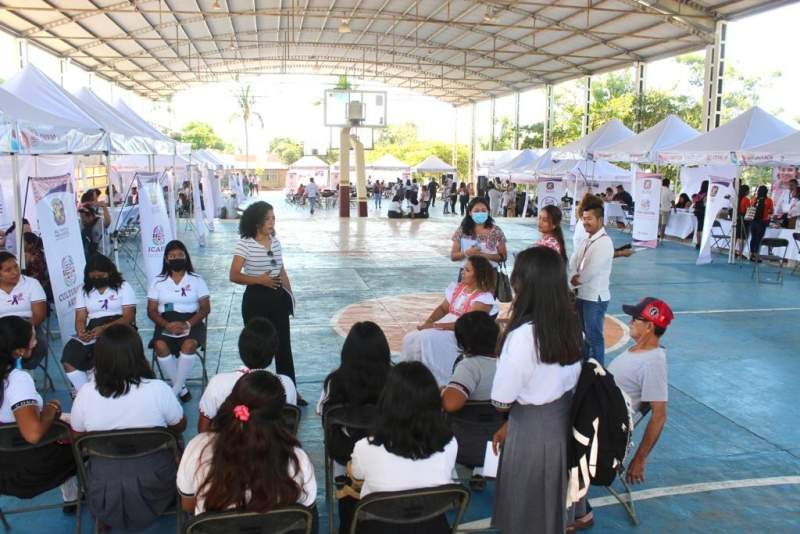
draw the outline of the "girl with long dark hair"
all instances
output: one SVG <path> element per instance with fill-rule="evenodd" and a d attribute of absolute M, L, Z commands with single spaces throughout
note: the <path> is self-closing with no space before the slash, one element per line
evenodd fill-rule
<path fill-rule="evenodd" d="M 568 261 L 563 233 L 560 226 L 562 218 L 562 212 L 556 205 L 545 205 L 539 213 L 538 218 L 538 229 L 541 235 L 540 239 L 536 242 L 536 246 L 544 246 L 555 250 L 561 257 L 566 264 Z"/>
<path fill-rule="evenodd" d="M 702 237 L 706 208 L 706 202 L 709 184 L 709 180 L 704 180 L 701 185 L 700 190 L 692 196 L 692 206 L 697 222 L 697 228 L 695 234 L 696 248 L 699 249 Z"/>
<path fill-rule="evenodd" d="M 515 294 L 508 326 L 498 343 L 501 348 L 492 390 L 492 401 L 499 411 L 510 411 L 509 420 L 494 437 L 495 451 L 502 445 L 493 525 L 505 534 L 537 533 L 562 534 L 567 526 L 567 512 L 565 505 L 568 478 L 567 469 L 567 447 L 569 434 L 571 398 L 580 373 L 583 348 L 581 327 L 567 283 L 566 266 L 557 253 L 548 247 L 532 247 L 517 255 L 511 281 Z"/>
<path fill-rule="evenodd" d="M 492 265 L 496 268 L 499 262 L 505 261 L 507 254 L 505 235 L 491 216 L 488 203 L 481 197 L 475 197 L 469 202 L 467 213 L 462 220 L 460 226 L 452 236 L 451 261 L 461 261 L 463 266 L 469 256 L 481 256 L 490 261 Z"/>
<path fill-rule="evenodd" d="M 756 196 L 753 202 L 756 207 L 754 219 L 751 223 L 751 238 L 750 245 L 751 261 L 756 261 L 756 258 L 760 251 L 761 243 L 766 231 L 771 216 L 773 211 L 773 203 L 772 199 L 768 197 L 768 188 L 764 185 L 760 185 L 757 190 Z"/>
<path fill-rule="evenodd" d="M 40 328 L 47 317 L 47 297 L 42 285 L 34 278 L 22 274 L 16 256 L 6 251 L 0 251 L 0 317 L 15 316 L 25 319 L 31 322 L 36 330 L 37 342 L 30 357 L 25 359 L 22 364 L 24 369 L 35 369 L 39 363 L 47 355 L 47 338 L 44 334 L 44 329 Z"/>
<path fill-rule="evenodd" d="M 210 294 L 207 284 L 201 276 L 194 271 L 189 253 L 182 241 L 174 240 L 165 246 L 162 270 L 148 289 L 148 316 L 156 326 L 153 338 L 153 346 L 157 355 L 159 367 L 172 384 L 173 390 L 183 403 L 191 399 L 191 395 L 185 384 L 197 359 L 197 351 L 206 342 L 206 327 L 204 320 L 211 311 Z"/>
<path fill-rule="evenodd" d="M 462 217 L 465 215 L 467 207 L 470 197 L 467 191 L 466 184 L 463 182 L 461 182 L 458 189 L 458 197 L 460 209 L 460 214 Z"/>
<path fill-rule="evenodd" d="M 82 290 L 76 295 L 75 310 L 75 321 L 76 335 L 64 345 L 61 361 L 67 377 L 72 385 L 75 393 L 88 381 L 88 372 L 94 367 L 93 358 L 93 351 L 96 340 L 106 328 L 113 324 L 121 324 L 134 325 L 136 309 L 136 296 L 131 286 L 124 280 L 114 264 L 109 258 L 100 254 L 95 254 L 88 259 L 84 271 L 84 281 Z"/>
<path fill-rule="evenodd" d="M 250 511 L 264 513 L 279 507 L 297 503 L 307 506 L 314 505 L 317 490 L 313 466 L 297 440 L 285 427 L 281 419 L 281 411 L 285 403 L 285 393 L 279 379 L 271 373 L 261 370 L 246 374 L 238 381 L 212 421 L 210 431 L 199 434 L 190 441 L 181 459 L 177 477 L 177 483 L 184 511 L 198 513 L 232 510 Z"/>
<path fill-rule="evenodd" d="M 246 286 L 242 302 L 242 315 L 245 325 L 254 317 L 264 317 L 270 320 L 278 331 L 279 341 L 276 363 L 276 372 L 290 377 L 296 383 L 291 343 L 290 323 L 289 316 L 293 313 L 294 303 L 291 285 L 284 264 L 281 244 L 276 235 L 275 228 L 275 215 L 273 207 L 263 200 L 251 204 L 242 215 L 239 227 L 240 239 L 235 247 L 229 273 L 229 277 L 232 282 Z M 298 395 L 298 404 L 302 406 L 308 404 Z"/>

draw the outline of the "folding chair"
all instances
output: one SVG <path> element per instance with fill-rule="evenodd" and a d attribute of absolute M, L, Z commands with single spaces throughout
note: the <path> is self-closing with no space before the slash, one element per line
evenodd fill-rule
<path fill-rule="evenodd" d="M 758 251 L 751 251 L 755 256 L 751 278 L 755 278 L 758 283 L 771 283 L 782 284 L 783 280 L 783 269 L 788 251 L 789 245 L 789 240 L 782 238 L 763 238 L 760 244 Z M 762 278 L 761 273 L 763 267 L 761 267 L 762 262 L 777 262 L 776 278 L 773 281 L 768 278 Z M 777 248 L 783 248 L 783 255 L 778 255 L 773 251 Z M 767 254 L 761 254 L 760 250 L 763 246 L 767 248 Z"/>
<path fill-rule="evenodd" d="M 281 411 L 281 418 L 284 424 L 293 435 L 296 435 L 299 427 L 301 416 L 301 411 L 298 406 L 286 404 Z"/>
<path fill-rule="evenodd" d="M 345 427 L 352 431 L 357 430 L 367 431 L 372 428 L 375 415 L 375 407 L 371 405 L 364 406 L 357 409 L 349 408 L 343 405 L 334 405 L 323 409 L 322 420 L 324 439 L 325 469 L 325 495 L 328 518 L 328 523 L 330 534 L 335 534 L 335 492 L 333 471 L 334 467 L 334 461 L 330 447 L 332 433 L 340 428 Z"/>
<path fill-rule="evenodd" d="M 208 330 L 207 317 L 202 320 L 206 327 L 206 338 L 202 340 L 202 345 L 198 349 L 196 353 L 201 364 L 201 376 L 187 378 L 186 383 L 194 382 L 198 382 L 201 384 L 201 388 L 204 390 L 208 382 L 207 363 L 207 334 Z M 158 363 L 158 358 L 154 346 L 154 341 L 152 337 L 147 347 L 152 350 L 151 361 L 151 368 L 155 371 L 157 370 L 161 379 L 164 379 L 164 375 Z"/>
<path fill-rule="evenodd" d="M 76 462 L 80 494 L 87 496 L 90 490 L 86 464 L 94 458 L 99 458 L 115 460 L 127 460 L 144 457 L 165 450 L 171 451 L 177 464 L 181 460 L 176 436 L 165 427 L 148 428 L 95 432 L 84 434 L 73 440 L 72 447 Z M 176 499 L 177 533 L 181 534 L 182 513 L 180 495 L 175 487 Z M 76 524 L 76 534 L 81 534 L 81 501 L 77 502 Z M 96 518 L 94 533 L 98 533 L 100 525 Z"/>
<path fill-rule="evenodd" d="M 486 441 L 491 441 L 493 435 L 506 421 L 505 414 L 498 412 L 490 401 L 467 401 L 464 406 L 459 412 L 447 414 L 448 421 L 454 432 L 458 429 L 465 433 L 476 436 L 476 440 L 485 445 Z M 459 481 L 470 483 L 482 481 L 473 475 L 463 478 L 459 475 Z M 469 463 L 457 463 L 472 470 L 476 466 Z M 484 453 L 483 449 L 480 454 L 482 461 Z M 459 457 L 463 457 L 460 450 Z"/>
<path fill-rule="evenodd" d="M 69 439 L 70 433 L 69 426 L 59 421 L 55 421 L 46 434 L 37 444 L 30 444 L 21 435 L 17 423 L 0 425 L 0 454 L 5 457 L 51 445 L 56 442 Z M 59 503 L 39 505 L 4 511 L 0 508 L 0 521 L 3 525 L 5 531 L 9 531 L 11 527 L 6 518 L 5 514 L 36 512 L 43 510 L 60 508 L 65 505 L 76 504 L 72 503 L 59 502 Z"/>
<path fill-rule="evenodd" d="M 617 476 L 623 487 L 623 492 L 617 492 L 612 485 L 606 486 L 609 493 L 615 497 L 625 509 L 633 525 L 637 526 L 641 523 L 636 512 L 633 498 L 630 487 L 625 478 L 625 473 L 626 467 L 622 462 L 617 468 Z M 634 422 L 634 430 L 647 418 L 651 410 L 649 404 L 642 403 L 641 407 L 639 419 Z M 634 444 L 632 440 L 629 446 L 629 451 L 633 449 Z"/>
<path fill-rule="evenodd" d="M 456 512 L 453 522 L 450 526 L 452 534 L 456 533 L 470 499 L 470 492 L 460 484 L 450 484 L 436 487 L 394 492 L 384 492 L 371 494 L 359 501 L 356 506 L 349 534 L 357 534 L 360 525 L 367 521 L 372 523 L 413 526 L 425 521 L 434 519 L 452 511 Z"/>
<path fill-rule="evenodd" d="M 798 253 L 798 259 L 795 263 L 795 265 L 791 273 L 792 275 L 796 273 L 800 268 L 800 232 L 796 232 L 792 234 Z"/>
<path fill-rule="evenodd" d="M 205 513 L 196 517 L 187 524 L 183 534 L 312 534 L 316 521 L 317 512 L 315 507 L 308 508 L 300 505 L 291 505 L 264 513 L 247 512 Z"/>
<path fill-rule="evenodd" d="M 714 220 L 711 231 L 711 238 L 713 239 L 713 243 L 712 248 L 716 248 L 722 250 L 730 247 L 731 243 L 731 239 L 730 235 L 726 234 L 719 220 Z"/>

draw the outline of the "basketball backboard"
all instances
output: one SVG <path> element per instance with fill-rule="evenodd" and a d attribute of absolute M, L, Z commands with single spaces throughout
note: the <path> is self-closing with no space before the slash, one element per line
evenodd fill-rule
<path fill-rule="evenodd" d="M 356 126 L 360 128 L 384 128 L 387 124 L 387 93 L 382 91 L 329 89 L 325 91 L 323 102 L 324 106 L 324 123 L 326 127 L 351 127 Z M 348 120 L 348 111 L 352 102 L 358 102 L 362 103 L 363 120 L 355 124 Z"/>

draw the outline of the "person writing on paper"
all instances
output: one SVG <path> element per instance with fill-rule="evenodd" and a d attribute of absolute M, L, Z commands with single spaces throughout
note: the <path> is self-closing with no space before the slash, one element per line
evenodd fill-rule
<path fill-rule="evenodd" d="M 15 256 L 9 252 L 3 250 L 0 254 L 0 317 L 15 316 L 25 319 L 31 322 L 36 330 L 37 341 L 30 358 L 25 358 L 22 365 L 24 369 L 35 369 L 47 353 L 48 341 L 42 325 L 47 316 L 47 309 L 46 294 L 40 283 L 35 279 L 22 274 Z"/>
<path fill-rule="evenodd" d="M 234 249 L 228 278 L 234 283 L 246 286 L 242 301 L 242 317 L 245 325 L 254 317 L 264 317 L 274 325 L 278 333 L 278 349 L 276 357 L 276 372 L 289 377 L 296 383 L 291 343 L 290 322 L 289 317 L 294 311 L 294 300 L 290 281 L 285 267 L 281 244 L 275 232 L 276 219 L 273 207 L 263 200 L 250 204 L 243 214 L 239 226 L 240 239 Z M 308 403 L 298 396 L 298 404 L 303 407 Z"/>
<path fill-rule="evenodd" d="M 185 403 L 191 399 L 191 395 L 185 384 L 197 359 L 197 350 L 204 345 L 206 338 L 206 326 L 204 320 L 211 312 L 210 295 L 207 284 L 201 276 L 195 272 L 187 249 L 181 241 L 173 240 L 166 245 L 162 270 L 148 289 L 148 317 L 153 321 L 155 328 L 153 343 L 160 369 L 172 384 L 173 392 Z"/>
<path fill-rule="evenodd" d="M 132 287 L 124 280 L 114 264 L 108 257 L 96 253 L 88 259 L 84 271 L 84 281 L 82 289 L 76 296 L 75 307 L 75 336 L 65 344 L 62 354 L 61 362 L 75 394 L 89 380 L 88 373 L 94 368 L 93 353 L 95 341 L 111 324 L 122 324 L 133 325 L 135 321 L 136 307 L 136 296 Z"/>
<path fill-rule="evenodd" d="M 430 368 L 439 385 L 445 385 L 452 372 L 453 366 L 458 355 L 457 343 L 453 332 L 456 320 L 467 312 L 480 311 L 487 313 L 494 317 L 500 312 L 492 292 L 496 282 L 496 272 L 487 259 L 480 256 L 470 256 L 466 261 L 461 282 L 449 284 L 445 292 L 445 297 L 424 322 L 418 325 L 416 330 L 405 335 L 402 346 L 401 359 L 407 361 L 420 361 Z"/>
<path fill-rule="evenodd" d="M 482 197 L 475 197 L 469 203 L 467 213 L 462 220 L 461 224 L 452 237 L 451 261 L 462 261 L 462 271 L 467 258 L 473 256 L 480 256 L 490 261 L 493 267 L 497 269 L 498 263 L 504 262 L 507 256 L 506 239 L 502 230 L 495 223 L 490 213 L 489 205 Z"/>
<path fill-rule="evenodd" d="M 567 525 L 568 512 L 565 506 L 568 482 L 567 464 L 571 401 L 581 371 L 582 343 L 581 327 L 568 286 L 564 263 L 555 251 L 546 247 L 533 247 L 523 251 L 517 256 L 511 278 L 515 294 L 508 326 L 498 343 L 501 349 L 491 393 L 492 402 L 499 411 L 509 412 L 508 422 L 494 435 L 493 442 L 495 453 L 500 453 L 496 501 L 492 525 L 504 534 L 563 534 Z"/>

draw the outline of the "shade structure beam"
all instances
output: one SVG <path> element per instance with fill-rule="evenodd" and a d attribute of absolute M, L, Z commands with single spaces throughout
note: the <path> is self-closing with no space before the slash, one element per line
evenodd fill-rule
<path fill-rule="evenodd" d="M 719 21 L 717 25 L 714 44 L 706 47 L 702 121 L 703 131 L 709 132 L 720 125 L 723 103 L 723 96 L 727 31 L 727 22 Z"/>

